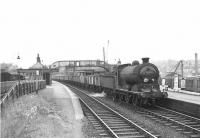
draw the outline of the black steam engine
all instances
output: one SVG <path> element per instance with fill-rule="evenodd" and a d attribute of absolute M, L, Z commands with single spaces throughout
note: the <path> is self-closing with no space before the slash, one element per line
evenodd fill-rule
<path fill-rule="evenodd" d="M 53 79 L 66 81 L 68 83 L 94 91 L 99 92 L 104 92 L 114 100 L 118 100 L 123 101 L 128 103 L 132 103 L 139 106 L 155 104 L 155 100 L 162 99 L 167 97 L 167 93 L 165 92 L 161 92 L 160 89 L 158 81 L 159 77 L 159 71 L 157 67 L 153 64 L 149 62 L 149 58 L 142 58 L 143 62 L 141 65 L 138 61 L 133 61 L 132 65 L 130 64 L 125 64 L 116 66 L 113 73 L 108 72 L 103 74 L 81 75 L 77 75 L 61 77 L 57 76 Z"/>
<path fill-rule="evenodd" d="M 121 68 L 119 65 L 118 70 L 118 71 L 120 83 L 119 85 L 122 87 L 127 86 L 129 91 L 134 90 L 132 91 L 149 92 L 158 92 L 160 88 L 159 87 L 158 81 L 159 77 L 159 72 L 157 67 L 153 64 L 149 63 L 149 58 L 143 58 L 143 63 L 141 64 L 140 65 L 138 61 L 133 61 L 132 65 L 130 66 L 125 67 Z"/>

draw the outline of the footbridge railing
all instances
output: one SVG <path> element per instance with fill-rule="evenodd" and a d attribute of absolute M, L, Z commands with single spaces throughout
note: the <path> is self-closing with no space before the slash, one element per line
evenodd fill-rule
<path fill-rule="evenodd" d="M 106 71 L 110 70 L 109 69 L 109 64 L 106 62 L 98 60 L 64 60 L 62 61 L 58 61 L 54 62 L 51 66 L 51 69 L 58 69 L 60 67 L 99 67 L 105 70 Z"/>

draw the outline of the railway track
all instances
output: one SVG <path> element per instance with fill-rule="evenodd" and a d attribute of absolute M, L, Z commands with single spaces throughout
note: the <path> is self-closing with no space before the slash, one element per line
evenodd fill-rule
<path fill-rule="evenodd" d="M 155 121 L 171 128 L 178 132 L 183 134 L 189 137 L 194 138 L 200 138 L 200 119 L 198 118 L 192 117 L 175 111 L 161 107 L 157 106 L 156 107 L 150 108 L 142 108 L 140 107 L 134 108 L 136 112 Z M 125 113 L 121 113 L 122 116 Z M 157 137 L 159 136 L 157 135 L 156 135 Z"/>
<path fill-rule="evenodd" d="M 108 138 L 113 137 L 117 138 L 121 137 L 126 138 L 156 138 L 161 137 L 153 132 L 150 132 L 141 127 L 137 124 L 126 118 L 120 114 L 104 104 L 96 99 L 88 95 L 81 90 L 76 88 L 69 85 L 66 85 L 75 90 L 74 92 L 79 96 L 82 103 L 83 108 L 84 112 L 87 117 L 102 138 L 103 137 Z"/>
<path fill-rule="evenodd" d="M 163 124 L 183 133 L 184 134 L 188 135 L 189 137 L 196 138 L 200 138 L 200 119 L 189 116 L 178 112 L 176 112 L 172 110 L 167 109 L 162 107 L 157 106 L 154 108 L 147 109 L 141 108 L 138 109 L 140 113 L 147 117 L 148 117 L 158 122 L 163 123 Z"/>

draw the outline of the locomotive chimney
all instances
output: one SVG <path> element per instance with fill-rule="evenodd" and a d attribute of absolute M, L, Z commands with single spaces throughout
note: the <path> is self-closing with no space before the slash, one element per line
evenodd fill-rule
<path fill-rule="evenodd" d="M 145 63 L 149 63 L 149 58 L 147 57 L 143 58 L 142 57 L 143 65 Z"/>

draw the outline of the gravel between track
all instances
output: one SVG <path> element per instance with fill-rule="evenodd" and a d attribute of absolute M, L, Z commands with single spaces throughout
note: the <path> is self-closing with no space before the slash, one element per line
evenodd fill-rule
<path fill-rule="evenodd" d="M 145 126 L 148 130 L 152 130 L 152 131 L 156 132 L 161 135 L 162 138 L 185 138 L 189 137 L 182 134 L 177 132 L 171 128 L 163 125 L 163 124 L 156 122 L 151 119 L 140 114 L 134 111 L 136 110 L 134 106 L 132 105 L 121 102 L 114 102 L 110 99 L 112 98 L 105 97 L 101 97 L 95 96 L 97 99 L 107 104 L 113 108 L 114 109 L 118 111 L 126 117 L 127 117 L 135 122 L 137 122 L 143 126 Z M 89 94 L 92 95 L 94 94 L 90 92 Z M 95 93 L 94 95 L 96 95 Z"/>

